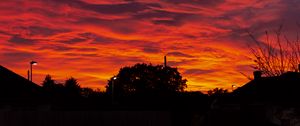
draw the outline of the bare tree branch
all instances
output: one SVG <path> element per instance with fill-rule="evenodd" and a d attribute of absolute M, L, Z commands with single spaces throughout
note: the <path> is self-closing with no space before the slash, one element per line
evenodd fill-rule
<path fill-rule="evenodd" d="M 282 33 L 283 25 L 281 25 L 278 29 L 274 31 L 274 37 L 272 37 L 276 40 L 270 39 L 270 36 L 267 30 L 265 33 L 265 37 L 266 35 L 265 41 L 260 42 L 262 41 L 257 40 L 255 36 L 252 33 L 248 32 L 248 33 L 250 37 L 253 41 L 252 45 L 250 44 L 248 45 L 249 49 L 253 56 L 255 60 L 254 61 L 256 65 L 257 70 L 262 71 L 262 73 L 266 76 L 278 76 L 288 71 L 299 71 L 298 69 L 298 65 L 300 62 L 300 50 L 299 37 L 297 32 L 297 37 L 295 41 L 293 41 L 289 40 L 287 36 L 283 34 Z"/>

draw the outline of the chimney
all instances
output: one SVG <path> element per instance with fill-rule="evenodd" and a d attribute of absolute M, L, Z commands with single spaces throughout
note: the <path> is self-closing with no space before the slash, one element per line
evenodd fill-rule
<path fill-rule="evenodd" d="M 260 71 L 255 71 L 253 72 L 254 78 L 254 80 L 260 79 L 262 75 L 262 72 Z"/>
<path fill-rule="evenodd" d="M 164 56 L 164 67 L 168 66 L 167 65 L 167 58 L 168 57 Z"/>

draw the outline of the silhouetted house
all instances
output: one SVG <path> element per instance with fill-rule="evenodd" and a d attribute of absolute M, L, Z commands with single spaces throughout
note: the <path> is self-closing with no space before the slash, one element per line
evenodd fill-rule
<path fill-rule="evenodd" d="M 6 103 L 18 103 L 23 102 L 21 103 L 35 102 L 39 102 L 43 96 L 43 94 L 42 87 L 39 86 L 32 82 L 21 76 L 2 66 L 0 66 L 0 102 L 1 104 Z"/>
<path fill-rule="evenodd" d="M 280 76 L 270 77 L 263 77 L 261 72 L 257 71 L 253 73 L 255 78 L 243 86 L 237 89 L 228 96 L 217 99 L 212 103 L 211 114 L 208 118 L 209 126 L 227 125 L 234 126 L 241 126 L 239 125 L 248 126 L 300 126 L 300 102 L 299 98 L 300 94 L 300 73 L 296 72 L 289 72 L 285 73 Z"/>
<path fill-rule="evenodd" d="M 243 86 L 237 89 L 233 92 L 233 95 L 237 96 L 243 99 L 243 100 L 252 101 L 252 100 L 259 101 L 280 103 L 289 104 L 293 104 L 300 103 L 300 100 L 295 100 L 299 98 L 300 94 L 300 73 L 296 72 L 288 72 L 281 75 L 282 76 L 268 77 L 261 77 L 256 74 L 256 75 L 255 79 L 249 82 Z"/>
<path fill-rule="evenodd" d="M 270 77 L 262 77 L 259 72 L 254 72 L 255 79 L 249 82 L 243 86 L 237 89 L 232 93 L 235 103 L 238 103 L 240 107 L 240 113 L 242 114 L 239 116 L 248 122 L 252 122 L 248 125 L 255 125 L 264 123 L 273 124 L 284 126 L 293 126 L 300 125 L 300 102 L 299 98 L 300 94 L 300 73 L 296 72 L 289 72 L 285 73 L 280 76 Z"/>

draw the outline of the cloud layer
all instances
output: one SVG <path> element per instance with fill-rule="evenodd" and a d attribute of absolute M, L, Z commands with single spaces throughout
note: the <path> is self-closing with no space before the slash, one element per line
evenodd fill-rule
<path fill-rule="evenodd" d="M 242 1 L 230 0 L 105 0 L 28 0 L 24 1 L 14 0 L 1 0 L 0 5 L 0 49 L 1 64 L 10 68 L 25 76 L 30 60 L 37 60 L 39 64 L 34 70 L 34 79 L 36 83 L 41 83 L 46 74 L 51 74 L 56 79 L 61 81 L 71 76 L 78 78 L 82 86 L 88 86 L 94 88 L 103 88 L 109 78 L 117 73 L 119 68 L 141 62 L 157 64 L 162 64 L 164 55 L 168 55 L 168 64 L 174 67 L 178 67 L 183 76 L 188 79 L 188 90 L 198 90 L 205 91 L 215 87 L 230 88 L 232 84 L 241 85 L 248 81 L 240 72 L 251 74 L 251 66 L 252 62 L 246 45 L 251 41 L 245 31 L 253 32 L 260 39 L 263 35 L 264 31 L 276 29 L 281 24 L 287 24 L 285 30 L 288 34 L 296 30 L 296 25 L 300 18 L 298 14 L 300 3 L 296 0 L 288 0 L 257 1 L 249 0 Z"/>

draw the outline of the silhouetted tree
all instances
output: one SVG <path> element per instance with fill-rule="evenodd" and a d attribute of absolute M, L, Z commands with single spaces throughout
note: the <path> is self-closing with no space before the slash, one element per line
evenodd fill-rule
<path fill-rule="evenodd" d="M 210 90 L 208 91 L 208 95 L 211 96 L 222 96 L 228 94 L 228 90 L 226 89 L 218 88 L 214 88 L 216 89 Z"/>
<path fill-rule="evenodd" d="M 65 86 L 66 94 L 71 97 L 79 97 L 81 94 L 81 88 L 78 82 L 75 78 L 72 77 L 70 78 L 65 81 Z"/>
<path fill-rule="evenodd" d="M 42 85 L 46 92 L 46 94 L 49 99 L 46 100 L 49 102 L 55 102 L 60 101 L 64 99 L 67 93 L 64 85 L 59 83 L 56 83 L 55 80 L 54 81 L 50 75 L 46 75 L 45 79 L 42 84 Z"/>
<path fill-rule="evenodd" d="M 300 44 L 298 35 L 297 34 L 297 39 L 293 41 L 289 40 L 286 35 L 282 34 L 282 24 L 277 31 L 276 29 L 274 36 L 270 36 L 268 32 L 266 31 L 265 35 L 266 37 L 264 41 L 260 41 L 256 39 L 253 34 L 249 33 L 250 37 L 252 38 L 255 43 L 256 44 L 250 44 L 250 49 L 252 53 L 254 56 L 254 61 L 256 65 L 254 68 L 260 71 L 266 76 L 278 76 L 288 71 L 299 71 L 298 69 L 298 65 L 300 62 Z"/>
<path fill-rule="evenodd" d="M 165 93 L 178 92 L 185 91 L 183 90 L 187 87 L 186 83 L 187 81 L 186 79 L 182 79 L 182 77 L 176 68 L 169 67 L 169 66 L 165 67 L 161 65 L 158 65 L 154 66 L 151 64 L 135 64 L 134 66 L 121 68 L 117 76 L 112 78 L 108 81 L 108 85 L 106 87 L 108 93 L 114 92 L 115 95 L 120 95 L 138 93 L 136 94 L 158 93 Z M 113 90 L 112 89 L 113 86 Z"/>
<path fill-rule="evenodd" d="M 46 76 L 42 84 L 42 85 L 45 89 L 49 89 L 50 90 L 54 88 L 55 86 L 55 82 L 50 75 L 46 75 Z"/>
<path fill-rule="evenodd" d="M 99 94 L 101 93 L 94 90 L 91 88 L 82 88 L 81 91 L 81 96 L 86 97 L 84 98 L 97 97 L 98 93 Z"/>

